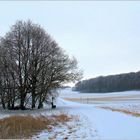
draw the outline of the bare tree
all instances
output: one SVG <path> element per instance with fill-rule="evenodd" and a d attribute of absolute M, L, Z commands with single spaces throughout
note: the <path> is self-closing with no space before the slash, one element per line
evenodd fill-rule
<path fill-rule="evenodd" d="M 0 78 L 0 87 L 1 103 L 4 102 L 3 107 L 5 109 L 5 102 L 10 110 L 10 108 L 15 108 L 15 103 L 18 104 L 20 109 L 25 109 L 27 104 L 31 103 L 31 109 L 36 107 L 41 108 L 46 99 L 49 95 L 51 96 L 53 91 L 61 86 L 65 83 L 75 81 L 80 79 L 82 75 L 77 66 L 77 62 L 75 58 L 70 58 L 59 46 L 43 28 L 36 24 L 34 24 L 30 21 L 25 22 L 19 21 L 14 25 L 12 26 L 11 31 L 7 33 L 5 37 L 1 39 L 0 44 L 0 49 L 2 50 L 0 53 L 0 66 L 1 64 L 0 72 L 2 76 Z"/>

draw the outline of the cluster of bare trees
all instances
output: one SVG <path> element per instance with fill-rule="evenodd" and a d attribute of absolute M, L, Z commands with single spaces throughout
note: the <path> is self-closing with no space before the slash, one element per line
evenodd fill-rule
<path fill-rule="evenodd" d="M 4 109 L 13 109 L 18 106 L 21 109 L 25 109 L 26 107 L 35 108 L 42 108 L 44 103 L 48 97 L 52 95 L 55 90 L 56 89 L 65 83 L 77 80 L 81 77 L 81 73 L 79 71 L 77 67 L 77 62 L 75 58 L 71 58 L 67 55 L 65 53 L 51 37 L 45 30 L 38 25 L 34 24 L 30 21 L 24 22 L 19 20 L 4 37 L 0 39 L 0 103 Z"/>
<path fill-rule="evenodd" d="M 140 90 L 140 72 L 133 72 L 129 73 L 116 75 L 105 76 L 102 76 L 95 78 L 87 80 L 83 80 L 83 81 L 77 83 L 75 87 L 75 91 L 76 90 L 83 92 L 92 92 L 96 93 L 96 92 L 100 93 L 107 92 L 115 92 L 119 91 L 136 90 Z"/>

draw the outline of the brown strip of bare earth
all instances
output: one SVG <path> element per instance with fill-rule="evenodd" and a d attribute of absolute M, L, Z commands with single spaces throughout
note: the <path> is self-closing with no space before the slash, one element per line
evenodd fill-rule
<path fill-rule="evenodd" d="M 110 107 L 98 107 L 100 108 L 109 110 L 114 111 L 120 112 L 130 115 L 137 117 L 140 117 L 140 113 L 136 112 L 134 112 L 124 109 L 118 109 Z"/>
<path fill-rule="evenodd" d="M 117 97 L 110 97 L 106 98 L 108 97 L 103 98 L 105 97 L 99 98 L 87 98 L 83 97 L 85 98 L 64 98 L 65 100 L 74 101 L 72 102 L 86 103 L 90 104 L 99 103 L 105 102 L 120 101 L 140 101 L 140 98 L 127 98 L 119 97 L 121 98 Z"/>
<path fill-rule="evenodd" d="M 83 96 L 79 97 L 71 97 L 73 98 L 69 97 L 62 97 L 65 99 L 71 101 L 79 102 L 84 103 L 91 103 L 100 102 L 104 101 L 102 102 L 107 101 L 107 102 L 110 101 L 131 101 L 129 100 L 134 101 L 140 101 L 140 95 L 126 95 L 128 96 L 124 95 L 126 96 L 117 96 L 103 97 L 91 97 L 93 96 L 89 97 L 81 97 Z"/>

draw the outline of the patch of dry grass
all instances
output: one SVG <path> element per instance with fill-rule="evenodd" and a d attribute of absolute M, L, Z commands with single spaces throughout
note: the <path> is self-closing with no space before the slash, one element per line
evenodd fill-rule
<path fill-rule="evenodd" d="M 54 126 L 60 123 L 63 123 L 71 120 L 72 118 L 73 117 L 63 114 L 59 114 L 61 115 L 49 117 L 41 116 L 41 115 L 37 117 L 29 116 L 13 116 L 5 118 L 0 120 L 0 139 L 14 139 L 29 138 L 41 131 L 47 129 L 48 131 L 52 131 L 53 127 L 51 126 Z"/>
<path fill-rule="evenodd" d="M 124 109 L 118 109 L 110 107 L 101 107 L 99 108 L 107 109 L 112 111 L 116 111 L 124 113 L 130 115 L 137 117 L 140 117 L 140 113 L 136 112 L 134 112 Z"/>
<path fill-rule="evenodd" d="M 69 116 L 65 114 L 61 114 L 57 116 L 54 116 L 54 117 L 58 122 L 62 123 L 67 122 L 71 120 L 72 120 L 73 117 L 71 116 Z"/>

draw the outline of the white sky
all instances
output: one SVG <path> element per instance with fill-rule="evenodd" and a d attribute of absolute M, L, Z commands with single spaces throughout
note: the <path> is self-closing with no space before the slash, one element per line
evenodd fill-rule
<path fill-rule="evenodd" d="M 17 20 L 25 20 L 30 19 L 34 22 L 39 24 L 49 32 L 52 36 L 58 43 L 68 54 L 76 57 L 79 63 L 79 67 L 84 70 L 84 79 L 98 76 L 103 75 L 115 74 L 140 70 L 140 2 L 136 1 L 99 1 L 75 1 L 44 1 L 40 2 L 34 1 L 11 1 L 5 2 L 0 0 L 0 36 L 3 36 Z"/>

